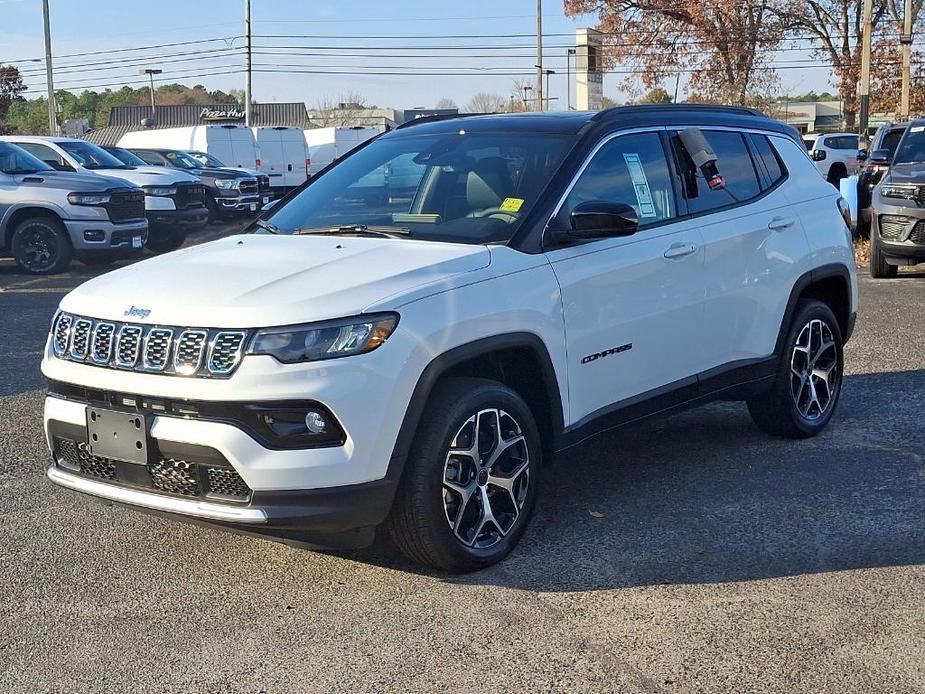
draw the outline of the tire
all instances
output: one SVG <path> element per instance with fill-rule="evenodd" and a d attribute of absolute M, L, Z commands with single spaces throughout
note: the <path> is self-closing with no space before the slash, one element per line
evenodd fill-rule
<path fill-rule="evenodd" d="M 884 258 L 879 241 L 879 233 L 872 230 L 870 239 L 869 260 L 869 268 L 871 277 L 879 279 L 884 278 L 895 278 L 898 273 L 898 267 L 890 264 Z"/>
<path fill-rule="evenodd" d="M 386 524 L 392 540 L 404 554 L 415 561 L 452 573 L 475 571 L 498 562 L 512 550 L 524 532 L 534 507 L 542 464 L 542 446 L 535 420 L 529 408 L 519 395 L 501 383 L 479 378 L 449 378 L 437 385 L 419 424 L 392 510 Z M 486 501 L 496 521 L 487 518 L 484 511 Z M 462 452 L 463 447 L 474 450 L 476 454 Z M 473 439 L 480 440 L 481 445 L 470 446 Z M 458 453 L 449 452 L 454 443 Z"/>
<path fill-rule="evenodd" d="M 207 194 L 206 199 L 206 204 L 208 212 L 208 223 L 214 224 L 222 222 L 222 217 L 221 212 L 217 203 L 213 197 Z"/>
<path fill-rule="evenodd" d="M 166 253 L 180 248 L 186 240 L 186 233 L 182 231 L 173 229 L 160 233 L 149 233 L 145 247 L 154 253 Z"/>
<path fill-rule="evenodd" d="M 42 216 L 27 219 L 20 223 L 13 232 L 11 246 L 12 254 L 17 264 L 23 271 L 37 275 L 48 275 L 62 272 L 69 265 L 73 255 L 73 250 L 70 240 L 62 223 L 54 218 Z"/>
<path fill-rule="evenodd" d="M 830 168 L 827 177 L 827 181 L 836 188 L 838 189 L 840 181 L 848 175 L 845 165 L 840 163 L 835 163 Z"/>
<path fill-rule="evenodd" d="M 831 419 L 841 392 L 844 362 L 842 334 L 835 315 L 827 305 L 817 300 L 804 300 L 799 303 L 785 341 L 785 349 L 776 373 L 773 385 L 769 391 L 748 401 L 748 409 L 756 425 L 766 433 L 776 436 L 796 439 L 812 437 L 822 431 Z"/>

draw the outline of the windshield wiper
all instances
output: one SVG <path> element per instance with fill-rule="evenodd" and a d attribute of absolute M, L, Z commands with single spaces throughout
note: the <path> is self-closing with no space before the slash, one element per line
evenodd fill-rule
<path fill-rule="evenodd" d="M 280 234 L 281 232 L 280 228 L 273 224 L 263 219 L 257 218 L 259 219 L 255 219 L 254 224 L 272 234 Z"/>
<path fill-rule="evenodd" d="M 293 230 L 292 235 L 309 235 L 316 234 L 320 235 L 329 234 L 361 234 L 388 237 L 393 238 L 397 236 L 406 236 L 410 235 L 410 229 L 405 227 L 378 225 L 354 224 L 340 224 L 331 226 L 319 227 L 306 227 Z"/>

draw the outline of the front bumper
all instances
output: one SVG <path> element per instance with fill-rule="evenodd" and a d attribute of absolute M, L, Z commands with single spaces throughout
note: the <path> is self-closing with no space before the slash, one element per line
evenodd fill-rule
<path fill-rule="evenodd" d="M 909 206 L 884 203 L 884 198 L 875 199 L 875 207 L 871 218 L 872 230 L 883 253 L 891 263 L 896 265 L 915 264 L 925 261 L 925 207 L 917 207 L 910 201 Z"/>
<path fill-rule="evenodd" d="M 179 227 L 187 231 L 204 227 L 208 221 L 208 209 L 204 206 L 179 210 L 147 210 L 146 215 L 150 226 L 154 231 L 166 226 L 173 228 Z"/>
<path fill-rule="evenodd" d="M 147 220 L 142 220 L 135 222 L 115 224 L 109 221 L 65 220 L 64 223 L 75 251 L 132 251 L 141 252 L 147 236 L 149 226 Z M 134 239 L 141 239 L 140 244 Z"/>
<path fill-rule="evenodd" d="M 215 198 L 217 204 L 220 210 L 226 212 L 255 212 L 259 210 L 261 206 L 261 199 L 259 195 L 248 195 L 225 197 L 224 196 Z"/>

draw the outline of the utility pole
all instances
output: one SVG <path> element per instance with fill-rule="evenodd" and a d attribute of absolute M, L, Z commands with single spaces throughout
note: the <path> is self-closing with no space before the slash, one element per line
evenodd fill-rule
<path fill-rule="evenodd" d="M 245 54 L 245 125 L 249 127 L 252 125 L 252 66 L 251 62 L 252 48 L 251 9 L 251 0 L 245 0 L 245 35 L 246 39 Z"/>
<path fill-rule="evenodd" d="M 571 102 L 571 92 L 572 88 L 571 81 L 571 56 L 576 55 L 576 49 L 572 48 L 568 48 L 566 57 L 567 67 L 567 110 L 572 111 Z"/>
<path fill-rule="evenodd" d="M 536 111 L 543 111 L 543 52 L 542 29 L 542 0 L 537 0 L 536 29 L 537 45 L 536 68 L 536 83 L 535 87 L 536 103 Z"/>
<path fill-rule="evenodd" d="M 154 76 L 162 73 L 162 69 L 154 69 L 149 68 L 145 69 L 140 69 L 138 74 L 148 75 L 150 80 L 150 94 L 151 118 L 156 121 L 156 104 L 155 99 Z"/>
<path fill-rule="evenodd" d="M 902 49 L 902 84 L 900 114 L 902 120 L 908 120 L 910 113 L 911 56 L 912 48 L 913 4 L 912 0 L 905 0 L 903 24 L 903 32 L 900 38 Z"/>
<path fill-rule="evenodd" d="M 863 29 L 861 64 L 861 71 L 859 87 L 859 138 L 861 145 L 866 147 L 868 141 L 868 131 L 870 96 L 869 98 L 872 37 L 872 8 L 873 0 L 864 0 L 863 13 Z"/>
<path fill-rule="evenodd" d="M 58 135 L 58 131 L 53 81 L 52 50 L 51 45 L 50 23 L 49 10 L 49 0 L 43 0 L 43 13 L 45 56 L 47 91 L 47 99 L 49 131 L 49 135 L 55 136 Z"/>

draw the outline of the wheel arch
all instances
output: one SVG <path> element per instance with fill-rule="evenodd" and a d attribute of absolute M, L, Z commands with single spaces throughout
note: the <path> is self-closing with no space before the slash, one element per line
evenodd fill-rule
<path fill-rule="evenodd" d="M 787 332 L 792 321 L 799 301 L 807 299 L 816 299 L 828 305 L 836 316 L 845 344 L 849 340 L 853 331 L 856 315 L 852 310 L 851 301 L 851 277 L 849 268 L 839 262 L 818 267 L 800 276 L 794 284 L 784 313 L 775 347 L 775 355 L 782 355 Z"/>
<path fill-rule="evenodd" d="M 3 248 L 10 249 L 12 245 L 12 239 L 13 233 L 18 224 L 31 217 L 49 217 L 54 219 L 59 222 L 63 223 L 63 218 L 59 211 L 51 207 L 33 204 L 26 204 L 18 206 L 14 206 L 8 209 L 4 217 L 0 223 L 0 227 L 3 231 L 2 239 L 3 243 Z"/>
<path fill-rule="evenodd" d="M 387 477 L 397 482 L 401 476 L 415 432 L 435 387 L 444 378 L 456 376 L 470 376 L 488 378 L 499 381 L 516 391 L 527 403 L 534 415 L 543 440 L 544 457 L 551 453 L 564 428 L 563 405 L 554 366 L 545 344 L 538 335 L 527 332 L 517 332 L 488 337 L 458 346 L 434 358 L 425 368 L 418 379 L 407 408 L 389 461 Z"/>

